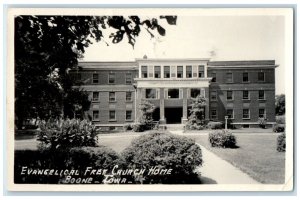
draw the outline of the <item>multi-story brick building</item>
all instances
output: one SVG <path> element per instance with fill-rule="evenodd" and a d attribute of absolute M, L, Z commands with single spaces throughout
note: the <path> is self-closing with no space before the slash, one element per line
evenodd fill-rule
<path fill-rule="evenodd" d="M 209 59 L 145 59 L 138 59 L 134 62 L 80 62 L 78 69 L 71 72 L 77 79 L 81 83 L 80 87 L 89 92 L 92 103 L 90 109 L 87 113 L 97 126 L 110 127 L 114 128 L 123 126 L 124 123 L 130 123 L 136 121 L 139 116 L 139 104 L 144 99 L 149 101 L 154 104 L 156 108 L 153 114 L 153 118 L 161 123 L 184 123 L 188 120 L 189 108 L 193 98 L 200 94 L 206 98 L 207 102 L 205 109 L 205 119 L 216 121 L 224 121 L 227 115 L 233 125 L 246 127 L 258 125 L 258 120 L 261 116 L 266 119 L 268 124 L 275 122 L 275 70 L 276 66 L 274 60 L 250 61 L 209 61 Z"/>

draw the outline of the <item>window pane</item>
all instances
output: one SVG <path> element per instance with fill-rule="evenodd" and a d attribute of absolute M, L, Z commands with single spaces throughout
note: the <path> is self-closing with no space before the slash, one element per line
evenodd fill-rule
<path fill-rule="evenodd" d="M 192 78 L 192 66 L 186 66 L 186 78 Z"/>
<path fill-rule="evenodd" d="M 211 82 L 216 82 L 216 73 L 212 73 L 211 76 L 212 78 Z"/>
<path fill-rule="evenodd" d="M 161 70 L 160 66 L 155 66 L 155 78 L 161 78 Z"/>
<path fill-rule="evenodd" d="M 127 110 L 126 113 L 126 120 L 131 120 L 132 118 L 132 111 L 130 110 L 131 111 Z"/>
<path fill-rule="evenodd" d="M 126 84 L 131 84 L 132 82 L 132 74 L 130 73 L 126 73 L 126 79 L 125 77 L 126 81 L 125 79 Z"/>
<path fill-rule="evenodd" d="M 198 76 L 199 78 L 204 77 L 204 66 L 203 65 L 199 65 L 198 68 Z"/>
<path fill-rule="evenodd" d="M 191 96 L 192 98 L 196 98 L 197 96 L 201 94 L 201 93 L 200 89 L 191 89 Z"/>
<path fill-rule="evenodd" d="M 265 99 L 264 91 L 263 90 L 259 90 L 259 99 Z"/>
<path fill-rule="evenodd" d="M 147 66 L 142 66 L 141 69 L 142 74 L 142 78 L 147 78 L 148 77 L 147 70 Z"/>
<path fill-rule="evenodd" d="M 259 118 L 265 118 L 265 109 L 259 109 Z"/>
<path fill-rule="evenodd" d="M 115 97 L 115 92 L 109 92 L 109 101 L 115 101 L 116 100 Z"/>
<path fill-rule="evenodd" d="M 93 111 L 93 120 L 99 120 L 99 111 Z"/>
<path fill-rule="evenodd" d="M 156 89 L 146 89 L 146 98 L 149 99 L 156 99 Z"/>
<path fill-rule="evenodd" d="M 132 92 L 126 92 L 126 101 L 131 101 L 132 99 Z"/>
<path fill-rule="evenodd" d="M 183 76 L 183 66 L 177 66 L 177 78 L 182 78 Z"/>
<path fill-rule="evenodd" d="M 93 74 L 93 83 L 98 83 L 99 82 L 98 79 L 98 74 Z"/>
<path fill-rule="evenodd" d="M 170 66 L 164 66 L 164 78 L 170 78 Z"/>
<path fill-rule="evenodd" d="M 217 111 L 215 110 L 211 110 L 211 117 L 212 119 L 216 119 L 217 117 Z"/>
<path fill-rule="evenodd" d="M 109 84 L 114 84 L 115 82 L 115 73 L 110 73 L 109 76 Z"/>
<path fill-rule="evenodd" d="M 243 73 L 243 82 L 248 82 L 249 81 L 248 78 L 248 73 Z"/>
<path fill-rule="evenodd" d="M 93 101 L 98 101 L 99 99 L 99 92 L 93 92 Z"/>
<path fill-rule="evenodd" d="M 249 91 L 243 91 L 243 99 L 249 99 Z"/>
<path fill-rule="evenodd" d="M 264 72 L 258 72 L 258 81 L 265 81 L 265 76 Z"/>
<path fill-rule="evenodd" d="M 248 119 L 250 118 L 250 113 L 249 109 L 243 109 L 243 118 Z"/>
<path fill-rule="evenodd" d="M 230 83 L 233 82 L 232 73 L 226 73 L 226 82 Z"/>
<path fill-rule="evenodd" d="M 169 89 L 168 92 L 168 98 L 172 98 L 170 99 L 175 98 L 179 98 L 179 89 Z"/>
<path fill-rule="evenodd" d="M 229 119 L 233 119 L 234 118 L 233 114 L 233 110 L 232 109 L 228 109 L 227 111 L 227 115 Z"/>
<path fill-rule="evenodd" d="M 227 91 L 227 100 L 233 100 L 233 91 Z"/>
<path fill-rule="evenodd" d="M 211 100 L 213 101 L 217 100 L 217 92 L 216 91 L 212 91 L 211 94 Z"/>
<path fill-rule="evenodd" d="M 115 118 L 115 112 L 116 111 L 113 110 L 109 111 L 109 118 L 110 120 L 114 120 Z"/>

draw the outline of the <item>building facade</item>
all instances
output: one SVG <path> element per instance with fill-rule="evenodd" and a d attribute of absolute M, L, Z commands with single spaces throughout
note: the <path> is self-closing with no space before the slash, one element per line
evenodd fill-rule
<path fill-rule="evenodd" d="M 258 126 L 258 118 L 265 118 L 268 124 L 275 123 L 275 68 L 277 67 L 274 60 L 247 61 L 209 61 L 209 59 L 136 59 L 135 62 L 79 62 L 79 68 L 71 71 L 72 76 L 76 78 L 81 88 L 89 93 L 89 97 L 91 101 L 91 107 L 87 114 L 96 126 L 115 128 L 116 127 L 121 127 L 126 123 L 136 122 L 140 115 L 139 106 L 142 100 L 146 100 L 154 104 L 156 108 L 153 114 L 154 121 L 158 121 L 162 124 L 177 123 L 185 123 L 188 119 L 189 113 L 189 109 L 193 99 L 200 94 L 206 98 L 205 115 L 206 120 L 225 122 L 225 116 L 227 116 L 231 124 L 237 127 L 249 127 Z"/>

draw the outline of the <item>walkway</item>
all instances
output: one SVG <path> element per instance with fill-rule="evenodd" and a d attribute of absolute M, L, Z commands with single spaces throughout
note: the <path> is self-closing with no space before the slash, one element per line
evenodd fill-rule
<path fill-rule="evenodd" d="M 201 147 L 203 160 L 204 161 L 203 166 L 198 169 L 201 173 L 201 180 L 202 180 L 204 184 L 261 184 L 228 162 L 219 157 L 202 146 L 198 144 Z M 185 135 L 182 130 L 170 130 L 171 133 L 179 135 Z"/>

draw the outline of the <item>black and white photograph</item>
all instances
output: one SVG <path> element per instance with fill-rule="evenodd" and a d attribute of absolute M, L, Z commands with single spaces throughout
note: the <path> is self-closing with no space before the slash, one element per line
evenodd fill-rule
<path fill-rule="evenodd" d="M 14 191 L 289 191 L 293 190 L 293 136 L 293 8 L 185 8 L 93 9 L 63 8 L 59 9 L 41 8 L 10 8 L 7 13 L 9 41 L 7 75 L 9 81 L 7 85 L 7 104 L 8 182 L 9 190 Z"/>

